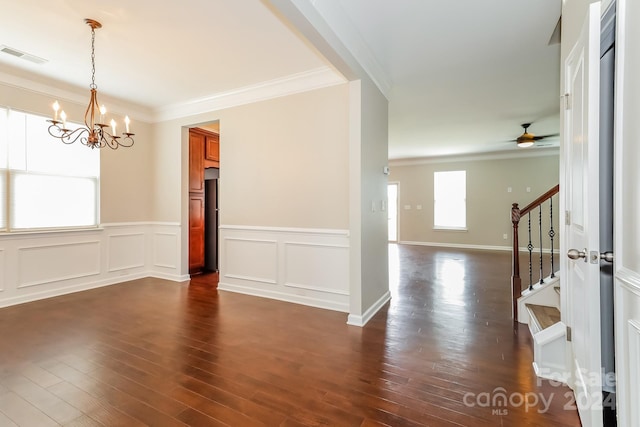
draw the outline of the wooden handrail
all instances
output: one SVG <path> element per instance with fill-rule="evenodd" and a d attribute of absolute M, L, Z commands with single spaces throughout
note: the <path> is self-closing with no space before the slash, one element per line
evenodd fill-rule
<path fill-rule="evenodd" d="M 559 184 L 549 190 L 522 209 L 519 208 L 518 203 L 513 203 L 511 209 L 511 218 L 513 230 L 512 236 L 512 274 L 511 278 L 512 298 L 512 312 L 514 322 L 517 322 L 518 314 L 517 300 L 522 292 L 522 281 L 520 276 L 519 255 L 519 240 L 518 235 L 519 223 L 522 216 L 527 214 L 534 209 L 555 195 L 559 193 Z"/>
<path fill-rule="evenodd" d="M 520 210 L 520 215 L 522 216 L 526 214 L 559 192 L 559 184 L 558 184 L 536 199 L 524 208 Z"/>

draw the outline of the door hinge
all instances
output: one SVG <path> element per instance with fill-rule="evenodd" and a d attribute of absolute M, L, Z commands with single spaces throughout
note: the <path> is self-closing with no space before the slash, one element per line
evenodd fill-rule
<path fill-rule="evenodd" d="M 570 211 L 565 211 L 565 225 L 571 225 L 571 218 Z"/>
<path fill-rule="evenodd" d="M 573 341 L 572 340 L 572 331 L 570 326 L 566 326 L 566 340 L 569 342 Z"/>
<path fill-rule="evenodd" d="M 566 110 L 570 110 L 571 108 L 571 102 L 570 95 L 571 94 L 567 93 L 563 95 L 562 96 L 562 97 L 564 101 L 564 109 Z"/>

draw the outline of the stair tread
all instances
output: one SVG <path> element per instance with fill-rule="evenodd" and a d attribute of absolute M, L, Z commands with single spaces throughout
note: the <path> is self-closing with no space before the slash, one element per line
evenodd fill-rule
<path fill-rule="evenodd" d="M 537 324 L 541 331 L 561 321 L 560 312 L 556 307 L 545 306 L 534 304 L 525 304 L 532 318 Z"/>

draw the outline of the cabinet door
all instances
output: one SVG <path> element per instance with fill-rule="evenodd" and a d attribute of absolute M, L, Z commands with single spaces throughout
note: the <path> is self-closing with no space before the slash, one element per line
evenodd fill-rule
<path fill-rule="evenodd" d="M 204 192 L 204 157 L 205 139 L 204 135 L 193 132 L 190 132 L 189 137 L 189 192 Z"/>
<path fill-rule="evenodd" d="M 213 134 L 210 136 L 206 136 L 205 159 L 213 161 L 219 161 L 219 134 Z"/>
<path fill-rule="evenodd" d="M 189 203 L 189 268 L 190 272 L 203 269 L 205 263 L 205 212 L 205 201 L 204 194 L 190 194 Z"/>

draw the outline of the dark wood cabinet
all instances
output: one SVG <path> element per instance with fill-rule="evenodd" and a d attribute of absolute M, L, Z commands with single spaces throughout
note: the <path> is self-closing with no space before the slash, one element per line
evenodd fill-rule
<path fill-rule="evenodd" d="M 205 251 L 206 243 L 206 236 L 205 217 L 207 206 L 205 187 L 205 168 L 219 168 L 219 134 L 201 129 L 190 129 L 189 134 L 189 273 L 200 273 L 205 269 L 206 261 Z"/>
<path fill-rule="evenodd" d="M 213 134 L 205 136 L 205 159 L 211 161 L 219 162 L 219 134 Z"/>
<path fill-rule="evenodd" d="M 205 264 L 205 200 L 204 193 L 200 194 L 196 193 L 190 193 L 189 200 L 189 272 L 201 271 Z"/>
<path fill-rule="evenodd" d="M 190 130 L 189 139 L 189 192 L 204 192 L 204 160 L 205 136 L 199 133 Z"/>

